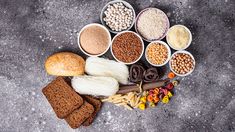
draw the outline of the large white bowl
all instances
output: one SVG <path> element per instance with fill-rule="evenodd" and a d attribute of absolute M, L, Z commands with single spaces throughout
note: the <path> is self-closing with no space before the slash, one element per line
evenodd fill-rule
<path fill-rule="evenodd" d="M 127 2 L 123 0 L 113 0 L 115 1 L 111 1 L 106 4 L 103 8 L 100 15 L 100 20 L 103 25 L 112 33 L 116 34 L 122 32 L 122 31 L 126 31 L 130 30 L 133 26 L 134 25 L 136 16 L 134 8 Z M 113 31 L 113 30 L 109 28 L 110 27 L 106 25 L 103 19 L 104 17 L 104 12 L 107 8 L 108 5 L 116 3 L 120 3 L 119 2 L 123 3 L 126 7 L 132 10 L 133 14 L 133 18 L 132 23 L 130 27 L 124 30 L 120 31 Z"/>
<path fill-rule="evenodd" d="M 96 23 L 93 23 L 89 24 L 83 27 L 78 34 L 78 41 L 77 39 L 78 43 L 79 49 L 85 54 L 88 56 L 100 56 L 106 53 L 108 50 L 111 44 L 111 37 L 110 33 L 107 29 L 107 28 L 100 24 Z M 83 30 L 91 26 L 95 26 L 93 25 L 98 26 L 104 29 L 107 33 L 109 38 L 107 39 L 109 39 L 109 43 L 105 51 L 99 54 L 94 55 L 92 54 L 87 53 L 81 46 L 80 41 L 80 36 Z"/>
<path fill-rule="evenodd" d="M 190 52 L 183 50 L 179 50 L 181 51 L 176 51 L 176 52 L 172 54 L 169 64 L 170 70 L 178 76 L 181 76 L 182 77 L 190 75 L 194 70 L 195 68 L 195 60 L 193 56 Z M 179 74 L 174 71 L 171 66 L 171 61 L 173 56 L 179 53 L 184 53 L 190 55 L 190 56 L 193 60 L 194 67 L 193 68 L 191 71 L 185 74 Z"/>
<path fill-rule="evenodd" d="M 170 47 L 175 50 L 183 50 L 189 47 L 192 41 L 192 35 L 190 31 L 186 26 L 182 25 L 175 25 L 171 27 L 168 31 L 166 35 L 166 40 Z M 185 47 L 181 49 L 176 49 L 175 46 L 174 48 L 170 42 L 169 44 L 168 36 L 167 38 L 169 31 L 170 31 L 172 27 L 174 27 L 175 26 L 180 26 L 186 29 L 186 30 L 189 34 L 189 41 L 186 47 Z"/>
<path fill-rule="evenodd" d="M 140 60 L 144 52 L 144 43 L 141 37 L 136 33 L 132 31 L 123 31 L 114 36 L 113 40 L 112 38 L 112 43 L 110 47 L 112 56 L 113 56 L 116 61 L 123 63 L 127 65 L 133 64 Z M 142 50 L 141 54 L 138 59 L 133 62 L 127 63 L 121 61 L 116 58 L 113 52 L 112 47 L 114 39 L 118 36 L 124 33 L 126 33 L 127 32 L 134 33 L 137 37 L 138 35 L 138 37 L 141 41 L 142 46 Z"/>
<path fill-rule="evenodd" d="M 154 41 L 149 44 L 148 45 L 145 50 L 145 57 L 148 62 L 149 63 L 154 66 L 159 67 L 164 66 L 166 63 L 167 65 L 167 63 L 170 59 L 171 55 L 171 51 L 169 46 L 164 42 L 162 41 Z M 151 44 L 155 44 L 153 43 L 159 43 L 163 45 L 167 48 L 168 54 L 168 56 L 165 62 L 164 63 L 159 65 L 151 63 L 148 58 L 147 55 L 147 50 Z"/>

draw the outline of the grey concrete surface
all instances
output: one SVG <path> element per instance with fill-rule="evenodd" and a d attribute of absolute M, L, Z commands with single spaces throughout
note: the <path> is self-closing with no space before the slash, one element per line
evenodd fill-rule
<path fill-rule="evenodd" d="M 183 24 L 189 27 L 193 34 L 193 41 L 191 46 L 187 50 L 191 52 L 195 57 L 196 61 L 196 70 L 189 76 L 177 79 L 182 81 L 179 86 L 175 89 L 175 95 L 172 99 L 169 104 L 163 105 L 161 104 L 154 108 L 143 111 L 137 110 L 129 111 L 111 104 L 105 103 L 93 124 L 89 127 L 84 127 L 74 130 L 69 127 L 65 121 L 58 119 L 41 91 L 54 77 L 47 75 L 44 69 L 44 62 L 47 57 L 55 52 L 64 51 L 71 51 L 82 55 L 79 50 L 76 41 L 76 34 L 84 25 L 94 22 L 99 22 L 99 13 L 108 0 L 15 0 L 0 0 L 0 132 L 56 132 L 54 131 L 62 132 L 72 131 L 83 132 L 124 132 L 128 131 L 133 132 L 188 132 L 195 131 L 199 132 L 210 131 L 219 131 L 224 132 L 235 131 L 235 71 L 235 1 L 233 0 L 135 0 L 128 0 L 134 7 L 137 13 L 142 9 L 149 7 L 156 7 L 162 9 L 169 17 L 171 25 L 178 24 Z"/>

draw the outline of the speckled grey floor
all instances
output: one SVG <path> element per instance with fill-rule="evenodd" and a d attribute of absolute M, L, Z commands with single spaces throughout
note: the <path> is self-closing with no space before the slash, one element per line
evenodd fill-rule
<path fill-rule="evenodd" d="M 77 131 L 99 132 L 110 131 L 152 132 L 163 131 L 169 132 L 210 131 L 235 131 L 235 85 L 234 81 L 235 53 L 235 0 L 160 0 L 156 1 L 152 0 L 148 1 L 144 0 L 131 0 L 129 1 L 135 8 L 137 13 L 142 9 L 148 7 L 156 7 L 162 9 L 170 18 L 171 24 L 183 24 L 189 27 L 193 34 L 193 43 L 187 50 L 193 53 L 197 63 L 196 68 L 192 75 L 180 79 L 181 83 L 175 90 L 175 95 L 168 105 L 159 105 L 155 108 L 142 111 L 137 110 L 133 111 L 129 111 L 111 104 L 104 104 L 101 111 L 92 126 L 86 128 L 84 127 L 74 130 Z M 80 54 L 76 42 L 76 34 L 84 25 L 94 22 L 99 22 L 99 13 L 108 0 L 59 0 L 0 0 L 0 90 L 0 132 L 33 132 L 41 131 L 45 132 L 58 131 L 74 131 L 67 125 L 65 121 L 57 119 L 49 104 L 40 90 L 54 78 L 46 74 L 43 66 L 45 58 L 53 53 L 61 51 L 72 51 Z"/>

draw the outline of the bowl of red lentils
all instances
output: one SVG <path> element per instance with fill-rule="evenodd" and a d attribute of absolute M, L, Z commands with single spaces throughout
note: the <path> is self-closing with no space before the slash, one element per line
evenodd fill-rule
<path fill-rule="evenodd" d="M 148 45 L 146 48 L 145 53 L 145 57 L 148 62 L 152 65 L 158 67 L 164 66 L 170 59 L 171 55 L 171 51 L 169 47 L 165 42 L 161 41 L 154 41 L 149 44 Z"/>
<path fill-rule="evenodd" d="M 195 60 L 193 56 L 190 52 L 183 50 L 179 51 L 178 51 L 173 54 L 172 55 L 169 63 L 170 69 L 173 72 L 178 76 L 186 76 L 190 74 L 194 71 L 195 65 Z"/>

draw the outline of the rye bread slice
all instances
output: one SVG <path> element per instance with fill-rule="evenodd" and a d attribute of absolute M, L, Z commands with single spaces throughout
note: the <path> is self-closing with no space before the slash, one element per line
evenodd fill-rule
<path fill-rule="evenodd" d="M 88 95 L 84 95 L 86 96 L 82 96 L 84 100 L 85 100 L 92 105 L 93 105 L 94 109 L 95 109 L 91 116 L 81 125 L 86 126 L 87 126 L 91 125 L 93 121 L 95 118 L 95 117 L 99 111 L 101 107 L 101 101 L 100 100 Z"/>
<path fill-rule="evenodd" d="M 84 101 L 84 104 L 79 108 L 75 110 L 65 118 L 66 122 L 68 123 L 70 127 L 74 129 L 80 127 L 84 121 L 90 117 L 94 111 L 94 107 L 90 104 L 88 102 Z"/>
<path fill-rule="evenodd" d="M 57 116 L 57 117 L 62 119 L 64 118 L 74 111 L 74 110 L 79 108 L 83 104 L 83 100 L 81 96 L 74 91 L 65 81 L 63 77 L 58 77 L 50 83 L 44 88 L 42 90 L 43 93 L 46 97 L 48 101 L 52 107 L 55 112 Z"/>

